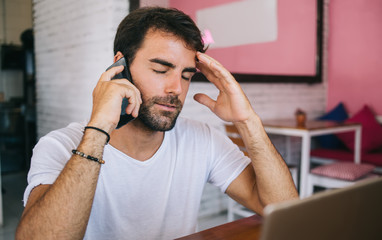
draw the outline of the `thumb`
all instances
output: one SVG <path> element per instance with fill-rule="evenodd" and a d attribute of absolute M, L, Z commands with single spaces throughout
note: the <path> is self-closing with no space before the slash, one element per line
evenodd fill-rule
<path fill-rule="evenodd" d="M 201 104 L 206 106 L 207 107 L 212 111 L 213 111 L 216 102 L 208 96 L 205 94 L 204 94 L 199 93 L 194 95 L 194 100 Z"/>

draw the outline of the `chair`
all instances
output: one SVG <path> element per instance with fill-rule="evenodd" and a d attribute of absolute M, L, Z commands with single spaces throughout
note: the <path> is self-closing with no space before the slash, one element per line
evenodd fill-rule
<path fill-rule="evenodd" d="M 235 220 L 235 216 L 239 216 L 243 218 L 248 217 L 254 215 L 254 212 L 246 208 L 230 198 L 228 198 L 227 217 L 227 221 L 230 222 L 234 220 Z M 248 156 L 248 154 L 246 150 L 245 145 L 235 126 L 230 124 L 226 124 L 225 127 L 226 133 L 233 143 L 235 143 L 244 154 L 244 155 Z M 291 172 L 292 177 L 296 185 L 297 181 L 297 167 L 292 166 L 288 166 Z"/>
<path fill-rule="evenodd" d="M 353 184 L 359 181 L 380 175 L 382 175 L 382 167 L 381 163 L 382 155 L 382 150 L 368 153 L 366 152 L 361 153 L 361 162 L 359 166 L 355 161 L 354 163 L 354 154 L 352 151 L 345 149 L 331 149 L 320 148 L 311 150 L 311 163 L 322 166 L 318 167 L 312 168 L 308 177 L 307 196 L 313 195 L 314 187 L 317 186 L 328 188 L 342 188 Z M 365 164 L 374 165 L 372 173 L 368 172 L 368 167 L 365 168 Z M 345 177 L 339 178 L 338 174 L 344 175 Z M 327 176 L 327 172 L 330 172 L 331 177 Z M 348 177 L 345 176 L 352 176 L 354 177 Z"/>
<path fill-rule="evenodd" d="M 346 162 L 336 162 L 334 163 L 327 164 L 312 168 L 308 176 L 307 191 L 307 197 L 312 195 L 314 192 L 314 187 L 316 186 L 323 187 L 328 189 L 341 188 L 349 186 L 366 179 L 378 177 L 378 175 L 371 172 L 375 169 L 375 166 L 371 164 L 360 163 Z"/>
<path fill-rule="evenodd" d="M 316 149 L 311 152 L 311 163 L 325 164 L 311 169 L 308 176 L 307 191 L 307 196 L 313 195 L 314 187 L 317 186 L 328 188 L 340 188 L 348 186 L 368 178 L 377 177 L 378 175 L 372 173 L 376 173 L 380 174 L 382 169 L 381 164 L 382 152 L 378 151 L 370 153 L 365 152 L 361 154 L 361 163 L 350 161 L 347 160 L 353 159 L 353 152 L 343 149 L 326 149 L 322 148 L 320 149 Z M 374 115 L 364 108 L 352 118 L 357 118 L 357 123 L 359 120 L 363 127 L 373 123 Z M 369 134 L 377 134 L 378 127 L 376 130 L 368 130 Z M 382 124 L 382 117 L 376 117 L 378 123 Z M 362 135 L 362 140 L 366 135 Z"/>

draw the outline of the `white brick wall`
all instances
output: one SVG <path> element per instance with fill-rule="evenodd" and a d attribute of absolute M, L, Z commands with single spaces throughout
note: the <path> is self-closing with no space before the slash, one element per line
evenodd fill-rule
<path fill-rule="evenodd" d="M 81 1 L 71 0 L 52 1 L 46 0 L 34 0 L 34 13 L 36 45 L 38 133 L 41 136 L 54 129 L 62 127 L 73 121 L 78 121 L 89 117 L 91 109 L 91 93 L 100 75 L 112 61 L 112 44 L 116 28 L 118 24 L 128 11 L 128 0 L 85 0 Z M 297 107 L 306 110 L 309 118 L 313 118 L 324 112 L 326 104 L 326 93 L 325 84 L 246 84 L 242 86 L 257 113 L 264 119 L 292 116 Z M 202 92 L 206 93 L 213 97 L 217 97 L 217 91 L 211 83 L 192 83 L 182 115 L 187 117 L 196 118 L 217 128 L 223 130 L 223 122 L 215 116 L 205 107 L 195 102 L 192 98 L 195 93 Z M 216 188 L 208 184 L 203 195 L 200 216 L 204 216 L 222 211 L 226 205 L 226 197 Z M 284 154 L 283 139 L 272 137 L 280 152 Z M 298 150 L 298 140 L 294 146 Z"/>
<path fill-rule="evenodd" d="M 266 84 L 246 83 L 241 85 L 244 91 L 247 95 L 253 107 L 262 119 L 283 118 L 294 117 L 294 113 L 297 108 L 301 108 L 307 112 L 307 117 L 313 119 L 325 111 L 326 101 L 326 90 L 323 84 L 280 84 L 276 83 L 272 84 Z M 203 106 L 193 100 L 193 97 L 196 93 L 203 92 L 215 99 L 218 94 L 218 90 L 210 83 L 195 83 L 197 82 L 191 84 L 186 103 L 182 112 L 183 116 L 192 117 L 198 116 L 199 119 L 216 127 L 221 129 L 223 122 L 211 113 L 210 110 Z"/>
<path fill-rule="evenodd" d="M 113 41 L 115 32 L 119 22 L 128 12 L 128 0 L 64 0 L 58 1 L 34 0 L 35 49 L 36 53 L 38 135 L 41 136 L 54 129 L 62 127 L 71 122 L 88 118 L 90 113 L 92 104 L 91 93 L 100 75 L 113 61 Z"/>

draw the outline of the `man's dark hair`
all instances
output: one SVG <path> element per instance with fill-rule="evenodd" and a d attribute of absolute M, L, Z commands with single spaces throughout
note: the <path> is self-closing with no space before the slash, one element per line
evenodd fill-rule
<path fill-rule="evenodd" d="M 173 34 L 183 40 L 187 46 L 196 51 L 204 52 L 205 50 L 200 31 L 192 19 L 187 15 L 181 11 L 173 8 L 149 7 L 144 7 L 133 11 L 122 20 L 118 27 L 114 42 L 114 54 L 120 51 L 130 63 L 134 60 L 136 53 L 141 46 L 148 30 L 153 29 Z"/>

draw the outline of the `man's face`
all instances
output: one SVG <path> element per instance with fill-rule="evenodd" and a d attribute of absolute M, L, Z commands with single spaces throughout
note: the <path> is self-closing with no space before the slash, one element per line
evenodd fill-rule
<path fill-rule="evenodd" d="M 140 90 L 143 102 L 140 108 L 138 119 L 140 119 L 146 126 L 155 131 L 166 131 L 172 129 L 183 106 L 192 76 L 196 70 L 195 63 L 196 51 L 189 49 L 181 39 L 171 34 L 158 30 L 149 30 L 146 35 L 141 48 L 138 50 L 134 59 L 130 66 L 130 69 L 135 86 Z"/>

